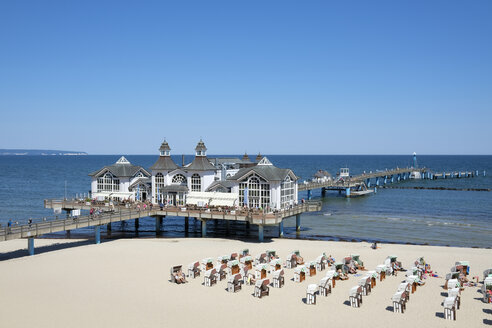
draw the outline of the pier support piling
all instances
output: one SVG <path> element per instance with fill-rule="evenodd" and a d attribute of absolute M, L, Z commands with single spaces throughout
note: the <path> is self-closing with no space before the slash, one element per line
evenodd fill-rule
<path fill-rule="evenodd" d="M 207 221 L 203 219 L 201 219 L 201 229 L 202 237 L 206 237 L 207 233 Z"/>
<path fill-rule="evenodd" d="M 229 235 L 230 231 L 230 221 L 228 220 L 226 220 L 226 235 Z"/>
<path fill-rule="evenodd" d="M 185 233 L 187 233 L 189 229 L 189 217 L 185 217 L 184 222 L 184 229 Z"/>
<path fill-rule="evenodd" d="M 28 243 L 28 253 L 30 256 L 34 255 L 34 238 L 32 237 L 30 237 L 27 239 Z"/>
<path fill-rule="evenodd" d="M 326 193 L 326 188 L 323 187 L 321 190 L 321 193 L 322 197 L 325 197 Z"/>
<path fill-rule="evenodd" d="M 311 200 L 312 196 L 312 190 L 308 190 L 307 193 L 307 199 L 310 200 Z"/>
<path fill-rule="evenodd" d="M 135 230 L 138 231 L 139 227 L 139 218 L 136 218 L 135 221 Z"/>
<path fill-rule="evenodd" d="M 95 229 L 95 242 L 96 244 L 100 244 L 101 238 L 100 230 L 100 226 L 98 225 L 94 227 Z"/>
<path fill-rule="evenodd" d="M 112 229 L 111 224 L 112 223 L 108 223 L 106 227 L 107 228 L 107 232 L 111 232 Z"/>
<path fill-rule="evenodd" d="M 301 216 L 302 215 L 298 214 L 296 216 L 296 232 L 300 232 L 301 228 Z"/>
<path fill-rule="evenodd" d="M 345 193 L 346 191 L 346 197 L 349 198 L 351 193 L 350 187 L 347 187 Z"/>
<path fill-rule="evenodd" d="M 283 220 L 279 223 L 279 236 L 280 238 L 284 237 L 284 233 Z"/>
<path fill-rule="evenodd" d="M 259 234 L 258 232 L 258 234 L 259 242 L 263 242 L 264 240 L 264 229 L 263 225 L 258 225 Z"/>
<path fill-rule="evenodd" d="M 163 216 L 157 216 L 155 217 L 156 233 L 160 233 L 161 231 L 163 219 Z"/>

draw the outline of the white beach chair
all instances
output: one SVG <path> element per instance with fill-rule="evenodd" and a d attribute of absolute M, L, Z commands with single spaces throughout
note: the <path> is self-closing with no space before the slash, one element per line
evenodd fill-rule
<path fill-rule="evenodd" d="M 332 278 L 328 277 L 323 277 L 325 278 L 322 278 L 318 286 L 319 286 L 319 294 L 326 297 L 327 295 L 331 293 L 331 282 Z"/>
<path fill-rule="evenodd" d="M 272 260 L 271 260 L 269 264 L 270 266 L 270 270 L 268 271 L 273 272 L 279 270 L 282 268 L 281 259 L 277 258 Z"/>
<path fill-rule="evenodd" d="M 397 312 L 404 313 L 405 308 L 406 310 L 407 292 L 405 291 L 398 291 L 393 295 L 392 299 L 393 305 L 393 312 Z"/>
<path fill-rule="evenodd" d="M 201 260 L 202 267 L 202 271 L 207 271 L 213 268 L 214 267 L 213 263 L 213 259 L 211 258 L 206 258 Z"/>
<path fill-rule="evenodd" d="M 447 289 L 450 290 L 448 289 L 461 288 L 462 287 L 458 279 L 451 279 L 447 281 Z"/>
<path fill-rule="evenodd" d="M 335 270 L 330 270 L 326 272 L 325 277 L 329 278 L 332 282 L 332 287 L 335 288 L 336 282 L 335 278 L 339 275 L 338 274 Z"/>
<path fill-rule="evenodd" d="M 483 272 L 483 277 L 484 281 L 487 277 L 492 277 L 492 268 L 490 269 L 488 269 Z"/>
<path fill-rule="evenodd" d="M 443 303 L 444 309 L 444 315 L 445 319 L 456 320 L 456 298 L 454 297 L 446 297 Z"/>
<path fill-rule="evenodd" d="M 284 274 L 284 270 L 282 269 L 274 271 L 273 270 L 272 276 L 273 282 L 273 287 L 278 288 L 284 287 L 283 286 L 285 281 Z"/>
<path fill-rule="evenodd" d="M 326 257 L 323 253 L 322 255 L 318 256 L 315 261 L 316 263 L 316 270 L 321 271 L 323 271 L 325 269 L 326 265 Z"/>
<path fill-rule="evenodd" d="M 459 288 L 454 288 L 452 289 L 448 289 L 448 297 L 452 297 L 456 298 L 456 305 L 457 309 L 460 309 L 461 299 L 461 295 L 460 297 L 461 291 Z"/>
<path fill-rule="evenodd" d="M 315 276 L 316 274 L 316 261 L 309 261 L 305 264 L 306 270 L 306 276 Z"/>
<path fill-rule="evenodd" d="M 361 278 L 360 278 L 358 282 L 358 284 L 361 288 L 362 286 L 362 294 L 365 296 L 369 295 L 371 291 L 371 277 L 369 276 L 365 276 Z"/>
<path fill-rule="evenodd" d="M 265 263 L 261 264 L 257 264 L 255 267 L 255 279 L 257 280 L 264 279 L 266 278 L 269 267 L 269 265 Z"/>
<path fill-rule="evenodd" d="M 412 288 L 412 284 L 406 281 L 402 283 L 399 284 L 397 291 L 400 292 L 405 292 L 406 294 L 406 301 L 408 301 L 410 297 L 410 295 Z"/>
<path fill-rule="evenodd" d="M 241 289 L 241 282 L 242 278 L 241 274 L 237 273 L 238 274 L 231 275 L 228 279 L 228 292 L 235 292 Z"/>
<path fill-rule="evenodd" d="M 294 282 L 298 282 L 299 283 L 305 280 L 307 268 L 303 265 L 299 266 L 297 266 L 294 270 Z"/>
<path fill-rule="evenodd" d="M 269 294 L 269 279 L 259 279 L 261 280 L 257 280 L 255 284 L 254 296 L 256 297 L 261 298 L 264 296 L 268 296 Z"/>
<path fill-rule="evenodd" d="M 378 273 L 375 271 L 366 271 L 366 276 L 370 276 L 371 278 L 371 290 L 376 286 L 376 282 L 378 277 Z"/>
<path fill-rule="evenodd" d="M 352 307 L 360 307 L 360 306 L 362 303 L 362 287 L 358 286 L 355 286 L 351 288 L 349 292 L 349 297 L 350 303 Z"/>
<path fill-rule="evenodd" d="M 380 281 L 384 280 L 386 278 L 386 274 L 389 269 L 391 273 L 391 266 L 389 266 L 389 267 L 383 264 L 376 266 L 375 270 L 378 274 L 378 276 Z"/>
<path fill-rule="evenodd" d="M 227 265 L 228 264 L 221 264 L 216 273 L 216 278 L 220 281 L 225 278 L 226 278 L 227 272 L 226 273 Z"/>
<path fill-rule="evenodd" d="M 243 265 L 248 266 L 249 269 L 252 269 L 253 267 L 253 258 L 250 256 L 248 255 L 241 258 L 240 259 L 240 263 L 245 264 Z"/>
<path fill-rule="evenodd" d="M 188 265 L 188 277 L 195 278 L 200 275 L 200 263 L 197 261 Z"/>
<path fill-rule="evenodd" d="M 227 267 L 230 274 L 232 275 L 236 274 L 240 272 L 239 261 L 237 260 L 231 260 L 227 262 Z"/>
<path fill-rule="evenodd" d="M 481 290 L 483 298 L 483 302 L 486 303 L 491 303 L 492 301 L 492 277 L 489 276 L 484 279 L 484 282 L 481 288 Z"/>
<path fill-rule="evenodd" d="M 307 286 L 306 295 L 306 304 L 316 304 L 316 293 L 318 289 L 318 285 L 314 284 L 310 284 Z"/>
<path fill-rule="evenodd" d="M 173 283 L 181 283 L 176 280 L 176 275 L 180 275 L 179 276 L 181 279 L 181 274 L 184 276 L 185 275 L 180 272 L 182 271 L 182 265 L 179 265 L 171 267 L 170 272 L 170 281 Z"/>
<path fill-rule="evenodd" d="M 206 271 L 204 275 L 204 285 L 208 287 L 213 286 L 211 285 L 216 284 L 217 281 L 216 276 L 217 270 L 214 268 L 211 269 Z"/>
<path fill-rule="evenodd" d="M 285 267 L 289 269 L 291 269 L 297 267 L 297 259 L 296 254 L 293 253 L 288 256 L 286 261 L 285 263 Z"/>
<path fill-rule="evenodd" d="M 255 258 L 255 265 L 262 264 L 267 262 L 267 258 L 266 253 L 262 253 L 258 255 Z"/>

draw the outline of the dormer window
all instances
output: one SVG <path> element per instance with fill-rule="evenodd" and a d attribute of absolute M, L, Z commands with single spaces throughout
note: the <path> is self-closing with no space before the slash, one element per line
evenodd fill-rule
<path fill-rule="evenodd" d="M 161 150 L 160 153 L 161 156 L 170 156 L 170 154 L 169 150 Z"/>

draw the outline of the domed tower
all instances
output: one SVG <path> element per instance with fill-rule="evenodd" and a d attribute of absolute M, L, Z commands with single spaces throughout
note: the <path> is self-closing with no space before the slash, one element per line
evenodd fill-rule
<path fill-rule="evenodd" d="M 169 145 L 166 140 L 164 140 L 161 145 L 159 149 L 160 156 L 159 157 L 157 161 L 152 165 L 150 169 L 153 171 L 159 170 L 160 171 L 171 171 L 179 167 L 176 165 L 174 161 L 171 159 L 170 154 L 171 149 Z"/>
<path fill-rule="evenodd" d="M 206 154 L 207 148 L 201 138 L 197 145 L 195 149 L 196 153 L 196 156 L 206 156 Z"/>

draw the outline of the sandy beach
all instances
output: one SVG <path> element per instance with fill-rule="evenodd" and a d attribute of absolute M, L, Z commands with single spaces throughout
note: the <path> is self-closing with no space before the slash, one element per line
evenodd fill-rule
<path fill-rule="evenodd" d="M 211 287 L 203 287 L 203 277 L 189 280 L 188 284 L 178 285 L 169 282 L 169 270 L 172 265 L 182 264 L 186 267 L 189 263 L 208 257 L 216 257 L 248 248 L 253 256 L 268 249 L 275 249 L 282 260 L 294 249 L 299 249 L 305 260 L 313 260 L 324 251 L 339 260 L 351 253 L 359 253 L 367 268 L 371 270 L 391 254 L 397 255 L 405 268 L 409 268 L 417 257 L 422 256 L 442 277 L 457 260 L 469 260 L 471 267 L 471 276 L 479 275 L 481 282 L 483 270 L 492 267 L 492 250 L 426 246 L 383 244 L 376 250 L 371 250 L 368 243 L 359 243 L 274 239 L 268 242 L 260 243 L 221 239 L 182 238 L 178 239 L 124 239 L 104 241 L 100 246 L 84 240 L 57 240 L 39 239 L 35 241 L 38 254 L 31 257 L 25 255 L 26 240 L 17 240 L 0 243 L 0 327 L 169 327 L 173 326 L 232 327 L 270 327 L 274 326 L 297 327 L 304 326 L 395 327 L 479 327 L 492 324 L 492 305 L 482 303 L 478 287 L 466 287 L 462 294 L 462 307 L 457 312 L 457 321 L 453 322 L 443 319 L 443 278 L 428 278 L 425 285 L 412 294 L 404 314 L 392 313 L 391 297 L 404 277 L 402 273 L 378 283 L 369 296 L 364 297 L 361 308 L 353 308 L 346 304 L 349 289 L 357 283 L 358 277 L 338 282 L 331 295 L 324 297 L 318 296 L 316 305 L 306 305 L 303 301 L 308 283 L 318 283 L 326 271 L 321 272 L 301 283 L 293 283 L 293 270 L 286 268 L 285 285 L 282 289 L 270 288 L 270 296 L 259 299 L 252 297 L 254 286 L 244 286 L 238 293 L 228 293 L 226 279 Z"/>

